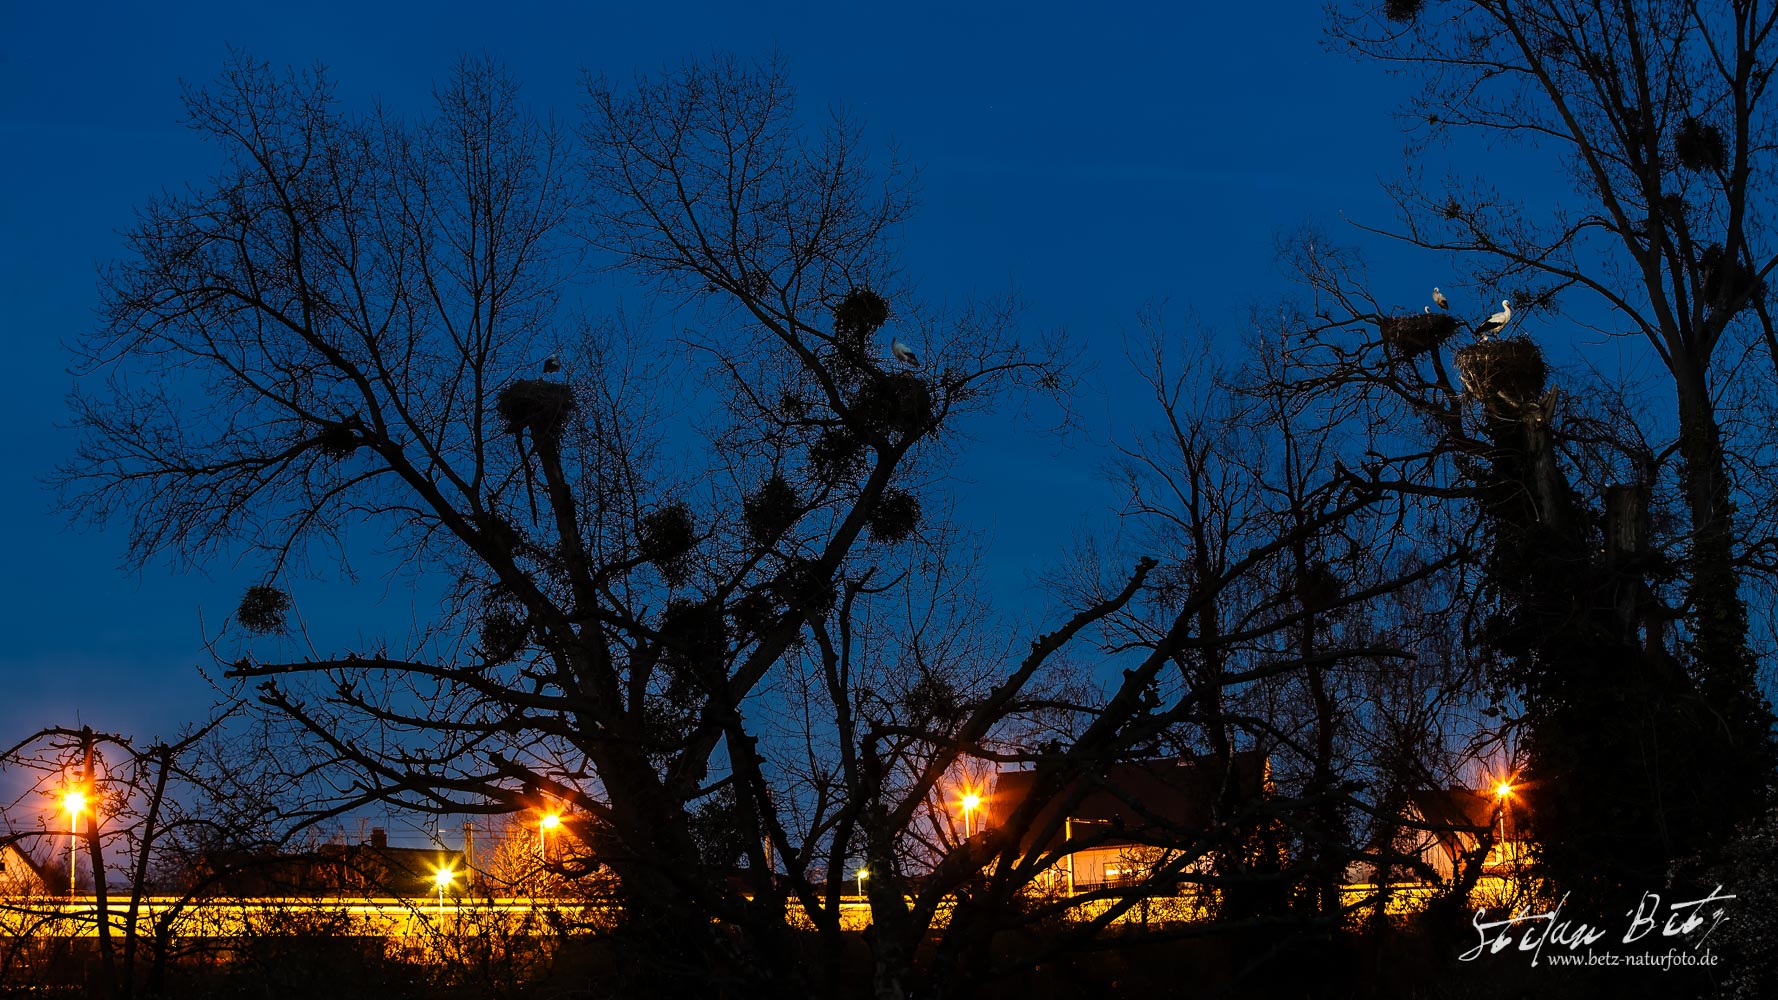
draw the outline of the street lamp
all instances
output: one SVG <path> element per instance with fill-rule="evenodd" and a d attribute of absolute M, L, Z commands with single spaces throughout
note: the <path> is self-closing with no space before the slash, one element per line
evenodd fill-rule
<path fill-rule="evenodd" d="M 76 880 L 77 840 L 77 820 L 80 813 L 84 811 L 86 804 L 86 795 L 78 789 L 71 789 L 63 796 L 62 803 L 70 818 L 70 898 L 75 894 L 77 886 Z"/>
<path fill-rule="evenodd" d="M 1495 793 L 1501 804 L 1501 822 L 1502 858 L 1506 859 L 1510 856 L 1516 858 L 1516 851 L 1510 839 L 1510 798 L 1514 790 L 1509 780 L 1503 778 L 1496 786 Z"/>
<path fill-rule="evenodd" d="M 856 871 L 855 876 L 858 887 L 858 893 L 861 898 L 865 895 L 863 887 L 864 880 L 868 878 L 870 874 L 868 868 L 862 867 Z"/>
<path fill-rule="evenodd" d="M 560 814 L 550 813 L 543 816 L 540 821 L 540 854 L 547 865 L 547 838 L 548 832 L 557 829 L 561 824 Z"/>
<path fill-rule="evenodd" d="M 439 920 L 442 921 L 444 909 L 444 900 L 446 889 L 453 883 L 455 875 L 454 870 L 447 868 L 440 868 L 435 872 L 434 881 L 437 887 L 438 899 L 437 909 Z"/>
<path fill-rule="evenodd" d="M 973 811 L 980 806 L 981 798 L 972 792 L 963 796 L 961 803 L 965 818 L 965 836 L 968 840 L 972 835 L 972 824 L 971 820 Z"/>

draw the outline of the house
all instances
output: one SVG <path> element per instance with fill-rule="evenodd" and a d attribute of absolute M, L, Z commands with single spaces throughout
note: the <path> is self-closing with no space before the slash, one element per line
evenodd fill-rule
<path fill-rule="evenodd" d="M 47 894 L 52 883 L 51 872 L 14 843 L 0 844 L 0 897 L 39 896 Z M 62 879 L 56 882 L 65 882 L 65 870 Z"/>
<path fill-rule="evenodd" d="M 301 853 L 231 853 L 207 857 L 197 877 L 203 891 L 222 895 L 256 897 L 354 896 L 359 897 L 417 897 L 437 893 L 439 872 L 453 872 L 447 886 L 456 893 L 468 888 L 471 871 L 464 852 L 437 848 L 390 847 L 384 828 L 372 828 L 368 841 L 361 844 L 326 843 Z"/>
<path fill-rule="evenodd" d="M 1420 860 L 1443 881 L 1456 877 L 1465 861 L 1479 849 L 1483 836 L 1491 837 L 1491 845 L 1482 863 L 1482 875 L 1507 874 L 1525 858 L 1530 817 L 1522 800 L 1507 785 L 1490 792 L 1457 787 L 1422 789 L 1409 792 L 1405 814 L 1409 822 L 1397 837 L 1396 852 Z"/>
<path fill-rule="evenodd" d="M 1263 795 L 1270 783 L 1269 760 L 1256 750 L 1232 753 L 1226 768 L 1218 758 L 1172 758 L 1114 763 L 1097 779 L 1077 778 L 1039 812 L 1021 836 L 1020 851 L 1027 855 L 1037 848 L 1036 837 L 1056 819 L 1062 803 L 1080 794 L 1042 850 L 1053 851 L 1067 841 L 1089 841 L 1091 845 L 1069 853 L 1053 867 L 1050 881 L 1063 891 L 1075 892 L 1142 879 L 1189 847 L 1194 833 L 1213 827 L 1219 802 L 1251 800 Z M 1002 771 L 984 802 L 984 829 L 1004 825 L 1029 796 L 1037 771 Z M 1189 865 L 1186 870 L 1202 870 L 1211 858 L 1208 854 Z"/>

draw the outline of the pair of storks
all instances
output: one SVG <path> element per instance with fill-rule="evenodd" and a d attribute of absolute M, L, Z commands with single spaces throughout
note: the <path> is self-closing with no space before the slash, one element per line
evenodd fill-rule
<path fill-rule="evenodd" d="M 1479 336 L 1486 337 L 1503 328 L 1513 318 L 1509 300 L 1501 301 L 1502 310 L 1493 314 L 1473 331 Z M 1439 288 L 1435 287 L 1432 292 L 1433 301 L 1442 310 L 1449 310 L 1449 300 Z M 1430 306 L 1423 311 L 1430 312 Z"/>

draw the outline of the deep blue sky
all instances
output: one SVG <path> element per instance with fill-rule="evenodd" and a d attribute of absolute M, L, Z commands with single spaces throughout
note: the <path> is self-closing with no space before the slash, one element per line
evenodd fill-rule
<path fill-rule="evenodd" d="M 0 19 L 0 284 L 9 375 L 0 410 L 9 445 L 0 468 L 0 523 L 11 525 L 0 588 L 0 742 L 52 721 L 163 735 L 202 710 L 210 696 L 193 669 L 202 659 L 200 613 L 214 623 L 231 610 L 249 573 L 227 562 L 179 576 L 162 564 L 135 575 L 117 569 L 125 541 L 118 532 L 74 533 L 56 513 L 40 480 L 74 448 L 64 423 L 70 342 L 94 322 L 95 266 L 116 255 L 133 207 L 161 188 L 207 177 L 214 153 L 180 125 L 179 81 L 212 79 L 233 44 L 277 65 L 325 63 L 348 100 L 376 98 L 418 116 L 458 53 L 491 54 L 514 70 L 532 104 L 574 118 L 582 66 L 620 76 L 724 48 L 747 57 L 782 52 L 808 108 L 842 101 L 923 169 L 923 208 L 908 234 L 908 266 L 930 296 L 1022 288 L 1035 326 L 1064 325 L 1087 344 L 1098 369 L 1080 402 L 1087 432 L 1062 445 L 1003 420 L 991 422 L 958 488 L 963 516 L 989 531 L 988 579 L 993 595 L 1014 611 L 1039 603 L 1032 577 L 1057 556 L 1058 542 L 1105 522 L 1112 495 L 1099 477 L 1106 442 L 1134 417 L 1120 339 L 1145 304 L 1163 300 L 1213 326 L 1238 330 L 1249 304 L 1288 291 L 1273 259 L 1276 236 L 1306 221 L 1389 220 L 1378 182 L 1402 169 L 1402 140 L 1391 117 L 1403 83 L 1321 48 L 1319 4 L 1196 4 L 1085 15 L 1075 4 L 856 5 L 812 4 L 577 5 L 573 11 L 479 4 L 4 4 Z M 380 611 L 361 607 L 386 592 L 374 585 L 327 609 L 341 629 L 407 619 L 410 595 L 392 588 Z M 1392 257 L 1380 293 L 1419 303 L 1433 262 Z"/>

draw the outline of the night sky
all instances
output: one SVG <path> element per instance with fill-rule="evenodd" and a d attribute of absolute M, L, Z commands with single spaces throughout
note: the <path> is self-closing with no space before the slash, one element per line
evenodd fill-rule
<path fill-rule="evenodd" d="M 841 101 L 922 169 L 922 208 L 906 235 L 906 265 L 932 299 L 1022 290 L 1033 327 L 1066 326 L 1088 349 L 1082 432 L 1064 441 L 1038 434 L 1009 414 L 981 423 L 975 449 L 954 485 L 962 519 L 987 531 L 987 587 L 1007 613 L 1037 615 L 1045 602 L 1036 579 L 1080 532 L 1108 529 L 1114 493 L 1101 477 L 1109 443 L 1144 417 L 1122 350 L 1145 304 L 1238 335 L 1252 305 L 1292 291 L 1274 260 L 1278 236 L 1309 221 L 1362 243 L 1341 217 L 1386 225 L 1392 218 L 1379 184 L 1403 169 L 1403 139 L 1393 113 L 1407 84 L 1322 47 L 1319 5 L 1190 4 L 1171 12 L 1096 13 L 1090 22 L 1060 5 L 860 5 L 833 3 L 783 5 L 578 5 L 574 12 L 457 4 L 389 5 L 5 4 L 0 20 L 0 224 L 8 385 L 0 400 L 8 439 L 0 499 L 10 536 L 0 587 L 0 739 L 8 742 L 45 723 L 77 721 L 144 736 L 169 735 L 212 699 L 198 672 L 204 633 L 230 612 L 256 567 L 223 560 L 186 572 L 161 562 L 138 574 L 121 571 L 122 533 L 72 530 L 42 481 L 74 451 L 63 398 L 73 385 L 67 345 L 95 322 L 95 267 L 116 256 L 133 208 L 159 190 L 207 178 L 216 153 L 181 125 L 180 82 L 213 79 L 233 45 L 276 65 L 325 63 L 349 105 L 379 100 L 414 117 L 429 112 L 430 90 L 461 54 L 494 56 L 522 81 L 528 101 L 570 123 L 577 118 L 582 68 L 620 78 L 724 49 L 749 58 L 782 53 L 808 112 Z M 407 583 L 378 576 L 374 559 L 357 587 L 304 585 L 297 598 L 322 635 L 349 640 L 424 615 Z M 1416 310 L 1438 278 L 1439 261 L 1371 243 L 1377 295 Z M 595 283 L 577 293 L 594 313 L 608 292 Z"/>

